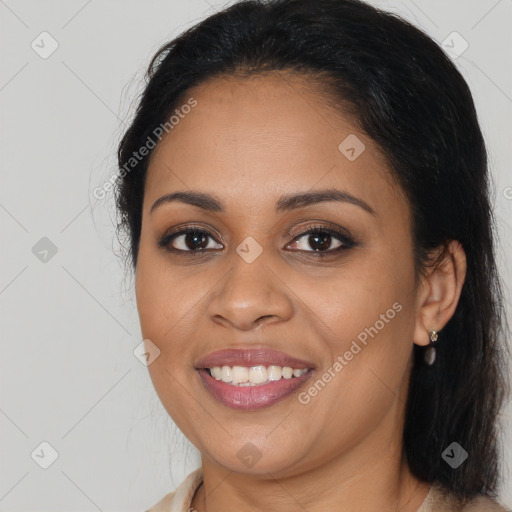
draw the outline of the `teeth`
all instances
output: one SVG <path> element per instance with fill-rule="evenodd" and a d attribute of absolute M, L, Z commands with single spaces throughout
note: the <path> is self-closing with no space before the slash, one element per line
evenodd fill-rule
<path fill-rule="evenodd" d="M 294 377 L 299 377 L 304 374 L 310 369 L 294 369 L 290 367 L 283 367 L 275 365 L 271 365 L 267 367 L 260 365 L 251 367 L 236 366 L 230 367 L 229 366 L 215 367 L 209 369 L 213 378 L 233 385 L 244 386 L 251 386 L 255 385 L 266 384 L 272 381 L 276 381 L 282 378 L 287 379 Z"/>
<path fill-rule="evenodd" d="M 232 370 L 232 383 L 235 384 L 246 382 L 249 380 L 249 371 L 248 367 L 234 366 Z"/>
<path fill-rule="evenodd" d="M 268 375 L 267 369 L 263 366 L 256 366 L 250 368 L 248 377 L 248 381 L 254 384 L 261 384 L 267 382 L 267 373 Z"/>
<path fill-rule="evenodd" d="M 282 375 L 282 370 L 280 366 L 279 366 L 272 365 L 268 367 L 268 377 L 269 381 L 271 381 L 280 380 Z"/>
<path fill-rule="evenodd" d="M 220 367 L 213 367 L 215 368 L 211 368 L 211 371 L 212 377 L 217 378 L 215 379 L 220 380 L 222 375 L 222 372 Z"/>
<path fill-rule="evenodd" d="M 282 377 L 286 379 L 290 379 L 293 375 L 293 369 L 289 367 L 283 367 L 282 370 Z"/>
<path fill-rule="evenodd" d="M 231 368 L 227 366 L 223 366 L 221 372 L 221 377 L 222 381 L 227 383 L 232 382 L 233 377 Z"/>

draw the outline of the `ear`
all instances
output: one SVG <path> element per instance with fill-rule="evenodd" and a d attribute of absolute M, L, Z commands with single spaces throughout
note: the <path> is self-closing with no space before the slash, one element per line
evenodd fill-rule
<path fill-rule="evenodd" d="M 459 300 L 466 273 L 466 257 L 462 245 L 457 240 L 451 240 L 447 246 L 445 254 L 441 261 L 422 279 L 417 297 L 417 313 L 414 334 L 414 343 L 425 346 L 429 344 L 430 340 L 429 330 L 441 331 L 454 313 Z M 439 256 L 442 252 L 444 247 L 437 250 Z"/>

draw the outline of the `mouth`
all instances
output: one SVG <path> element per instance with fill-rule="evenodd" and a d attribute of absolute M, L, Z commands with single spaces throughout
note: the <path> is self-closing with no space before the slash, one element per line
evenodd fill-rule
<path fill-rule="evenodd" d="M 205 389 L 218 401 L 231 408 L 243 410 L 255 410 L 263 407 L 267 407 L 289 396 L 306 382 L 311 376 L 314 371 L 314 365 L 305 361 L 294 358 L 282 352 L 265 349 L 228 349 L 211 354 L 196 363 L 196 370 Z"/>
<path fill-rule="evenodd" d="M 292 368 L 287 366 L 283 367 L 276 365 L 265 366 L 261 365 L 249 367 L 243 366 L 229 366 L 225 365 L 205 369 L 211 377 L 224 383 L 239 387 L 263 385 L 283 379 L 297 378 L 311 370 L 308 368 Z"/>

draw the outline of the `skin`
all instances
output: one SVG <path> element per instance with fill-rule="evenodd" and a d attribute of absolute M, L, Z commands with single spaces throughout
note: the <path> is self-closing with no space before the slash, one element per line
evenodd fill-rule
<path fill-rule="evenodd" d="M 403 191 L 395 184 L 379 148 L 357 126 L 329 107 L 306 77 L 275 72 L 244 79 L 217 77 L 186 92 L 198 105 L 163 138 L 152 154 L 145 187 L 141 236 L 136 273 L 136 296 L 143 336 L 160 348 L 161 354 L 148 368 L 160 400 L 176 424 L 201 453 L 204 479 L 191 504 L 197 512 L 229 510 L 309 510 L 417 511 L 430 487 L 412 476 L 402 455 L 402 432 L 413 346 L 429 344 L 429 328 L 440 331 L 454 313 L 465 276 L 466 262 L 461 244 L 452 241 L 442 265 L 416 282 L 412 248 L 410 209 Z M 403 307 L 308 404 L 301 404 L 295 393 L 269 407 L 253 411 L 236 411 L 215 400 L 204 388 L 195 369 L 195 361 L 211 352 L 225 348 L 270 347 L 315 364 L 314 382 L 344 354 L 362 331 L 376 322 L 396 302 Z M 375 216 L 351 203 L 328 201 L 276 214 L 273 206 L 282 195 L 331 188 L 341 189 L 365 201 L 376 212 Z M 195 225 L 212 233 L 204 242 L 211 251 L 207 255 L 173 254 L 157 243 L 171 228 Z M 322 259 L 315 258 L 315 242 L 300 234 L 316 223 L 348 230 L 358 244 Z M 150 214 L 151 205 L 164 194 L 191 189 L 211 194 L 225 203 L 225 212 L 209 212 L 182 202 L 163 203 Z M 365 143 L 365 150 L 352 162 L 337 147 L 351 133 Z M 263 250 L 256 260 L 248 264 L 235 250 L 248 237 L 254 238 Z M 262 456 L 251 468 L 243 464 L 236 454 L 250 441 Z M 341 246 L 337 238 L 327 238 L 325 251 Z M 186 252 L 185 235 L 171 243 Z"/>

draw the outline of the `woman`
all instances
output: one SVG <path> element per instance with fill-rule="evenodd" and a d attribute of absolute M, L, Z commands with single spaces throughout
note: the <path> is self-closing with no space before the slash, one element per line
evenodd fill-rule
<path fill-rule="evenodd" d="M 175 423 L 200 452 L 202 463 L 178 488 L 161 499 L 149 511 L 302 510 L 428 511 L 503 510 L 496 497 L 500 474 L 497 418 L 506 393 L 502 296 L 495 261 L 485 148 L 469 87 L 452 63 L 428 36 L 401 19 L 355 0 L 242 1 L 212 16 L 161 48 L 149 66 L 148 81 L 133 122 L 122 139 L 118 152 L 120 171 L 116 189 L 121 231 L 129 235 L 128 255 L 135 271 L 135 290 L 151 379 L 162 402 Z"/>

